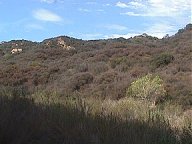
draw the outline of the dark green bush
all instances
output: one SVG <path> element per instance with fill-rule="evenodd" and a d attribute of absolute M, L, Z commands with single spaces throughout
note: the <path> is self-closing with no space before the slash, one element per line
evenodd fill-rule
<path fill-rule="evenodd" d="M 90 73 L 86 72 L 82 73 L 75 74 L 70 80 L 69 83 L 69 88 L 73 91 L 78 90 L 82 87 L 87 84 L 89 84 L 93 81 L 93 77 Z"/>
<path fill-rule="evenodd" d="M 98 83 L 99 84 L 108 84 L 114 82 L 115 78 L 117 78 L 118 74 L 116 72 L 110 71 L 108 71 L 104 73 L 96 78 L 94 82 Z"/>
<path fill-rule="evenodd" d="M 162 53 L 152 59 L 151 64 L 152 68 L 154 69 L 165 66 L 172 62 L 174 60 L 174 56 L 168 53 Z"/>
<path fill-rule="evenodd" d="M 127 57 L 123 56 L 125 57 L 119 57 L 111 59 L 110 62 L 111 67 L 114 68 L 118 65 L 123 64 L 121 63 L 126 63 L 128 61 Z"/>
<path fill-rule="evenodd" d="M 0 50 L 0 56 L 3 56 L 4 54 L 3 50 L 1 48 Z"/>
<path fill-rule="evenodd" d="M 8 60 L 14 57 L 13 56 L 13 55 L 9 53 L 6 53 L 4 56 L 5 59 Z"/>

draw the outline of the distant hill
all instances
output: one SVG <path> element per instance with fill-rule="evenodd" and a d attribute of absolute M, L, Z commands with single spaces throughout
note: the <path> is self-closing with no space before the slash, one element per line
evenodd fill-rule
<path fill-rule="evenodd" d="M 53 38 L 47 39 L 41 42 L 35 42 L 24 40 L 14 40 L 7 42 L 2 42 L 0 45 L 0 86 L 10 86 L 20 88 L 30 94 L 35 88 L 44 89 L 57 89 L 59 93 L 63 96 L 71 95 L 77 92 L 86 97 L 90 96 L 95 97 L 117 99 L 125 97 L 127 87 L 131 84 L 132 81 L 149 73 L 160 76 L 164 81 L 166 90 L 170 100 L 173 102 L 181 104 L 185 107 L 190 107 L 192 104 L 192 42 L 192 24 L 188 24 L 185 28 L 181 29 L 174 35 L 170 37 L 168 36 L 161 39 L 144 34 L 127 39 L 122 38 L 101 40 L 92 40 L 86 41 L 65 36 L 61 36 Z M 22 52 L 11 54 L 11 49 L 22 49 Z"/>

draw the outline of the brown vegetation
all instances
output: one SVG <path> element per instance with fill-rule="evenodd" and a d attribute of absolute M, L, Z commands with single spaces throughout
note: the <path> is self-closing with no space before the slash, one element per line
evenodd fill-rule
<path fill-rule="evenodd" d="M 87 41 L 62 36 L 45 40 L 39 43 L 22 40 L 17 40 L 6 42 L 0 44 L 0 143 L 4 144 L 15 143 L 90 143 L 90 139 L 94 143 L 126 143 L 130 142 L 135 143 L 188 143 L 191 138 L 191 120 L 185 117 L 186 113 L 191 111 L 192 105 L 192 48 L 191 43 L 192 25 L 190 24 L 173 36 L 160 39 L 146 35 L 146 34 L 128 39 L 121 38 L 115 39 Z M 126 92 L 133 82 L 149 74 L 158 76 L 165 92 L 162 102 L 161 99 L 155 108 L 150 108 L 152 102 L 145 100 L 135 99 L 132 97 L 126 98 Z M 23 51 L 12 56 L 11 51 L 15 46 Z M 58 40 L 68 46 L 72 47 L 72 49 L 64 49 L 58 44 Z M 40 104 L 42 98 L 47 98 L 51 97 L 54 102 L 47 104 L 46 99 Z M 80 108 L 76 98 L 85 99 L 86 104 L 80 102 Z M 155 116 L 149 115 L 149 112 L 155 109 Z M 68 98 L 72 99 L 69 105 L 65 105 Z M 59 104 L 54 104 L 58 97 Z M 174 115 L 177 108 L 179 113 Z M 18 123 L 23 122 L 22 128 Z M 94 107 L 89 107 L 90 103 Z M 32 131 L 28 132 L 31 127 Z M 148 115 L 142 115 L 148 113 Z"/>

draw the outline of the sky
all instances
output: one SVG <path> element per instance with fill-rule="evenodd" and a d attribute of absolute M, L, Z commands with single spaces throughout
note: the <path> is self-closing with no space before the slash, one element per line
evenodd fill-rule
<path fill-rule="evenodd" d="M 95 39 L 102 39 L 123 37 L 127 38 L 145 33 L 161 38 L 167 34 L 172 35 L 176 33 L 178 29 L 183 28 L 188 24 L 192 22 L 192 0 L 0 0 L 0 41 L 6 41 L 19 39 L 23 39 L 35 41 L 41 41 L 45 39 L 63 35 L 86 40 Z"/>

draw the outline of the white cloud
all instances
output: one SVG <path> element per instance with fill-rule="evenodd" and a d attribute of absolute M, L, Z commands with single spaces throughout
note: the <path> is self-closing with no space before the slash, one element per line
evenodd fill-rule
<path fill-rule="evenodd" d="M 96 12 L 101 13 L 102 12 L 106 12 L 102 9 L 94 9 L 96 10 L 92 9 L 92 10 L 84 8 L 79 8 L 78 11 L 86 13 Z"/>
<path fill-rule="evenodd" d="M 120 1 L 116 3 L 116 6 L 122 8 L 132 8 L 136 9 L 140 8 L 144 8 L 146 6 L 144 4 L 136 0 L 134 1 L 132 1 L 128 3 L 120 2 Z"/>
<path fill-rule="evenodd" d="M 119 2 L 116 3 L 116 6 L 122 8 L 128 8 L 129 6 L 125 3 L 119 1 Z"/>
<path fill-rule="evenodd" d="M 83 8 L 79 8 L 78 11 L 84 12 L 88 13 L 92 11 L 91 10 Z"/>
<path fill-rule="evenodd" d="M 122 14 L 132 16 L 148 16 L 153 17 L 157 16 L 166 17 L 176 17 L 185 15 L 187 12 L 188 16 L 191 12 L 191 0 L 147 0 L 149 1 L 143 0 L 134 0 L 126 4 L 121 2 L 119 2 L 115 5 L 123 8 L 128 8 L 133 10 Z"/>
<path fill-rule="evenodd" d="M 176 31 L 176 30 L 175 26 L 170 24 L 164 23 L 156 23 L 152 25 L 149 25 L 146 31 L 144 32 L 152 36 L 159 37 L 157 38 L 162 38 L 167 34 L 171 35 L 175 33 Z"/>
<path fill-rule="evenodd" d="M 108 3 L 107 3 L 102 5 L 102 6 L 107 7 L 112 5 Z"/>
<path fill-rule="evenodd" d="M 39 20 L 44 21 L 54 22 L 58 22 L 62 21 L 62 18 L 58 15 L 52 12 L 45 9 L 37 9 L 39 10 L 35 10 L 33 13 L 33 17 Z"/>
<path fill-rule="evenodd" d="M 176 30 L 175 26 L 167 23 L 154 23 L 156 24 L 148 25 L 145 31 L 139 31 L 135 33 L 134 32 L 130 32 L 126 34 L 115 34 L 104 36 L 104 38 L 117 38 L 122 37 L 127 39 L 128 38 L 136 36 L 141 35 L 144 33 L 147 33 L 148 35 L 160 38 L 162 38 L 167 34 L 172 35 L 177 32 L 176 31 Z"/>
<path fill-rule="evenodd" d="M 145 14 L 141 14 L 133 12 L 127 12 L 123 13 L 119 13 L 122 15 L 135 16 L 148 16 Z"/>
<path fill-rule="evenodd" d="M 46 3 L 51 4 L 56 2 L 56 0 L 41 0 L 41 2 L 45 2 Z"/>
<path fill-rule="evenodd" d="M 186 11 L 190 10 L 190 1 L 192 0 L 168 0 L 170 1 L 164 0 L 149 0 L 149 7 L 150 5 L 152 12 L 153 10 L 154 15 L 161 16 L 170 16 L 170 17 L 174 16 L 178 16 L 182 15 Z"/>
<path fill-rule="evenodd" d="M 114 38 L 118 38 L 122 37 L 128 39 L 128 38 L 136 36 L 141 35 L 140 33 L 129 33 L 127 34 L 114 34 L 106 36 L 104 36 L 105 39 Z"/>
<path fill-rule="evenodd" d="M 145 8 L 145 5 L 137 1 L 132 1 L 128 3 L 129 7 L 132 8 L 136 9 L 141 8 Z"/>
<path fill-rule="evenodd" d="M 116 24 L 111 24 L 109 25 L 105 25 L 104 28 L 111 30 L 117 30 L 122 31 L 127 29 L 127 27 L 125 26 L 120 25 Z"/>
<path fill-rule="evenodd" d="M 97 33 L 93 34 L 95 33 L 91 34 L 92 33 L 88 34 L 81 34 L 80 37 L 85 40 L 92 40 L 99 39 L 103 37 L 103 34 Z"/>

